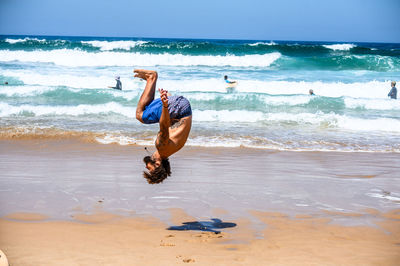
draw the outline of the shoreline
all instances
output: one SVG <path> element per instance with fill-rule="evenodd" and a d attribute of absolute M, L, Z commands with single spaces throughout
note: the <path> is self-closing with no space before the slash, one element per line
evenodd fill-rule
<path fill-rule="evenodd" d="M 67 142 L 72 142 L 91 143 L 99 145 L 113 145 L 135 147 L 153 146 L 155 140 L 153 135 L 144 137 L 146 139 L 137 139 L 133 136 L 123 135 L 114 135 L 102 132 L 69 130 L 65 130 L 54 128 L 23 128 L 7 127 L 0 130 L 0 141 L 20 141 L 24 142 L 47 141 L 52 142 L 56 141 Z M 363 153 L 378 154 L 382 153 L 387 154 L 399 154 L 400 150 L 394 146 L 384 150 L 371 150 L 366 147 L 356 147 L 356 146 L 336 148 L 319 148 L 313 147 L 293 148 L 270 145 L 258 146 L 255 144 L 243 144 L 235 143 L 235 139 L 231 139 L 232 143 L 228 142 L 224 144 L 222 143 L 212 143 L 207 145 L 201 144 L 197 140 L 192 142 L 190 136 L 185 146 L 186 148 L 199 149 L 238 149 L 253 150 L 285 152 L 307 152 L 334 153 Z M 336 143 L 340 146 L 342 143 Z M 157 130 L 155 130 L 154 135 L 156 134 Z"/>
<path fill-rule="evenodd" d="M 144 169 L 142 158 L 147 154 L 142 146 L 106 145 L 72 139 L 64 140 L 19 140 L 0 140 L 0 248 L 6 255 L 11 265 L 168 265 L 172 264 L 217 265 L 396 265 L 400 258 L 400 184 L 398 180 L 400 168 L 396 166 L 398 155 L 382 153 L 296 152 L 234 148 L 209 148 L 185 147 L 171 158 L 172 176 L 160 185 L 148 185 L 141 174 Z"/>

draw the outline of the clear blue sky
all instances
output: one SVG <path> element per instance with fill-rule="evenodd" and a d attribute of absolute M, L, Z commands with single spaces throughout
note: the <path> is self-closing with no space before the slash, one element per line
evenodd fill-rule
<path fill-rule="evenodd" d="M 119 0 L 0 0 L 0 34 L 9 35 L 57 35 L 80 36 L 137 37 L 192 38 L 284 40 L 371 42 L 393 42 L 400 43 L 400 0 L 244 0 L 153 0 L 149 1 Z"/>

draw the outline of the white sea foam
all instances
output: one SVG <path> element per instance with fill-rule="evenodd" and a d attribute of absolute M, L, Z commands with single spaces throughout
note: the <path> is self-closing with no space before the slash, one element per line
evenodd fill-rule
<path fill-rule="evenodd" d="M 250 80 L 238 80 L 238 85 L 235 89 L 236 92 L 243 93 L 256 93 L 274 95 L 303 95 L 296 98 L 283 96 L 279 97 L 265 98 L 266 104 L 279 105 L 282 103 L 287 103 L 292 105 L 308 103 L 312 98 L 307 95 L 310 88 L 313 89 L 315 94 L 319 96 L 332 97 L 352 97 L 345 99 L 346 106 L 350 108 L 382 109 L 380 110 L 398 109 L 398 101 L 388 101 L 387 93 L 390 89 L 389 87 L 390 81 L 377 81 L 346 83 L 340 82 L 326 82 L 318 81 L 314 82 L 294 81 L 272 81 Z M 115 85 L 115 81 L 112 77 L 117 74 L 109 70 L 109 73 L 96 71 L 86 72 L 79 71 L 66 74 L 52 73 L 38 73 L 37 71 L 25 70 L 3 70 L 2 75 L 18 79 L 27 85 L 58 86 L 64 86 L 74 88 L 90 88 L 97 89 Z M 236 97 L 234 94 L 227 94 L 226 83 L 221 79 L 214 78 L 200 79 L 168 79 L 168 77 L 161 77 L 157 83 L 158 86 L 174 92 L 205 92 L 209 93 L 213 92 L 224 93 L 223 98 Z M 121 75 L 124 90 L 142 90 L 145 83 L 137 79 L 133 79 L 131 74 L 124 75 L 126 76 Z M 199 100 L 211 100 L 217 96 L 204 93 L 200 93 L 192 96 Z M 12 88 L 1 87 L 0 92 L 10 95 L 14 93 Z M 358 97 L 363 99 L 356 100 Z M 128 95 L 123 93 L 124 97 Z"/>
<path fill-rule="evenodd" d="M 210 135 L 206 136 L 191 136 L 187 141 L 186 146 L 205 147 L 225 147 L 234 148 L 243 147 L 259 149 L 264 149 L 298 151 L 317 151 L 328 152 L 332 151 L 349 152 L 394 152 L 399 153 L 400 149 L 393 147 L 390 148 L 386 147 L 371 147 L 367 146 L 363 147 L 345 144 L 339 145 L 336 143 L 331 143 L 327 142 L 321 143 L 303 141 L 302 146 L 292 145 L 288 145 L 287 143 L 271 141 L 269 139 L 257 137 L 256 138 L 250 137 L 231 137 L 227 135 L 221 136 L 215 136 Z M 154 145 L 154 138 L 148 139 L 140 139 L 130 136 L 124 136 L 119 133 L 109 134 L 105 136 L 97 137 L 96 141 L 103 144 L 136 145 L 147 146 Z"/>
<path fill-rule="evenodd" d="M 393 132 L 400 133 L 400 120 L 396 119 L 387 118 L 369 119 L 364 119 L 358 118 L 342 115 L 332 113 L 326 114 L 318 112 L 314 114 L 312 113 L 301 113 L 297 114 L 285 113 L 275 113 L 267 114 L 266 120 L 272 122 L 279 122 L 294 123 L 302 125 L 317 125 L 322 127 L 326 127 L 343 129 L 357 131 L 370 131 Z"/>
<path fill-rule="evenodd" d="M 186 146 L 214 147 L 238 147 L 242 146 L 251 147 L 251 139 L 235 139 L 224 136 L 217 137 L 213 136 L 202 137 L 196 136 L 197 137 L 192 137 L 187 141 Z M 97 137 L 96 139 L 99 143 L 106 144 L 132 145 L 136 145 L 147 146 L 154 145 L 154 138 L 148 139 L 143 139 L 137 138 L 130 136 L 125 136 L 117 133 L 115 134 L 108 134 L 105 136 Z M 253 146 L 256 148 L 267 148 L 262 146 Z"/>
<path fill-rule="evenodd" d="M 302 95 L 298 96 L 289 97 L 285 96 L 272 96 L 264 97 L 264 100 L 267 105 L 277 106 L 284 105 L 300 105 L 309 103 L 312 98 L 310 96 L 306 95 Z"/>
<path fill-rule="evenodd" d="M 148 43 L 147 41 L 83 41 L 80 43 L 92 45 L 91 46 L 100 48 L 100 50 L 105 51 L 111 51 L 115 49 L 125 50 L 129 50 L 128 51 L 132 48 Z"/>
<path fill-rule="evenodd" d="M 11 87 L 0 87 L 0 95 L 5 95 L 9 97 L 14 96 L 33 96 L 42 94 L 49 91 L 53 90 L 54 88 L 47 87 L 34 85 L 29 86 L 25 85 L 21 86 L 14 86 L 10 88 Z"/>
<path fill-rule="evenodd" d="M 348 96 L 356 98 L 362 97 L 369 98 L 387 98 L 388 88 L 389 81 L 382 82 L 380 81 L 358 82 L 351 83 L 335 82 L 327 82 L 317 81 L 313 82 L 297 81 L 262 81 L 250 80 L 248 81 L 239 81 L 237 88 L 238 91 L 245 92 L 258 92 L 267 93 L 273 95 L 307 94 L 310 89 L 312 89 L 316 95 L 330 97 L 337 97 Z"/>
<path fill-rule="evenodd" d="M 373 189 L 372 192 L 366 193 L 367 196 L 375 198 L 384 199 L 386 200 L 395 202 L 400 203 L 400 193 L 392 192 L 388 192 L 377 189 Z"/>
<path fill-rule="evenodd" d="M 8 97 L 22 97 L 35 96 L 39 96 L 50 91 L 55 91 L 59 88 L 55 87 L 52 87 L 52 85 L 47 86 L 31 85 L 25 85 L 21 86 L 4 87 L 4 86 L 0 87 L 0 95 L 5 95 Z M 98 94 L 102 94 L 111 95 L 116 98 L 120 97 L 130 101 L 140 96 L 142 91 L 136 90 L 123 91 L 111 89 L 100 89 L 95 91 Z M 81 89 L 67 88 L 71 91 L 79 94 Z M 87 87 L 88 90 L 93 88 Z M 109 85 L 115 85 L 114 83 Z M 60 85 L 53 85 L 58 86 Z M 107 80 L 110 81 L 110 79 Z"/>
<path fill-rule="evenodd" d="M 31 40 L 41 42 L 45 42 L 46 40 L 47 39 L 43 39 L 31 38 L 27 37 L 23 39 L 20 39 L 22 38 L 16 39 L 6 38 L 5 41 L 11 44 L 13 44 L 23 42 L 29 41 Z"/>
<path fill-rule="evenodd" d="M 369 119 L 354 118 L 345 116 L 339 116 L 337 123 L 338 127 L 340 128 L 357 131 L 374 131 L 389 132 L 393 132 L 400 133 L 400 120 L 396 119 L 387 118 Z"/>
<path fill-rule="evenodd" d="M 356 131 L 366 131 L 387 132 L 400 133 L 400 120 L 389 118 L 367 119 L 358 118 L 331 113 L 327 114 L 321 112 L 315 113 L 266 113 L 253 111 L 239 110 L 193 110 L 193 121 L 198 122 L 240 123 L 257 123 L 261 122 L 269 124 L 280 125 L 284 124 L 310 126 L 324 128 L 335 128 Z M 84 104 L 73 106 L 64 106 L 34 105 L 25 104 L 17 106 L 0 102 L 0 117 L 32 115 L 37 116 L 47 116 L 51 115 L 64 116 L 78 116 L 91 114 L 94 115 L 106 115 L 111 113 L 115 113 L 130 118 L 135 118 L 135 106 L 129 107 L 114 102 L 110 102 L 105 104 L 89 105 Z"/>
<path fill-rule="evenodd" d="M 63 116 L 78 116 L 91 114 L 96 115 L 115 113 L 131 118 L 136 118 L 136 108 L 132 107 L 126 107 L 114 102 L 110 102 L 105 104 L 91 105 L 82 104 L 75 106 L 64 106 L 34 105 L 25 104 L 17 106 L 12 105 L 5 103 L 0 103 L 0 117 L 6 117 L 14 115 L 21 115 L 28 114 L 36 116 L 50 116 L 54 115 Z"/>
<path fill-rule="evenodd" d="M 238 80 L 238 86 L 234 89 L 238 92 L 251 93 L 264 93 L 272 95 L 285 95 L 308 94 L 309 90 L 313 89 L 314 93 L 319 96 L 332 97 L 338 97 L 347 96 L 355 98 L 364 97 L 362 98 L 386 99 L 389 89 L 388 87 L 389 81 L 382 82 L 380 81 L 358 82 L 351 83 L 335 82 L 327 82 L 317 81 L 313 82 L 297 81 L 271 81 L 249 80 Z M 218 92 L 225 92 L 227 91 L 225 83 L 218 79 L 208 79 L 206 80 L 184 80 L 162 81 L 165 87 L 170 89 L 189 92 L 190 91 L 202 91 L 209 92 L 213 91 Z M 302 98 L 302 102 L 306 103 L 307 102 L 306 98 Z"/>
<path fill-rule="evenodd" d="M 250 43 L 247 45 L 252 46 L 257 46 L 261 45 L 270 46 L 276 45 L 276 43 L 272 41 L 268 42 L 262 42 Z"/>
<path fill-rule="evenodd" d="M 315 94 L 319 96 L 332 97 L 338 97 L 347 96 L 357 98 L 361 98 L 386 99 L 389 89 L 390 81 L 380 81 L 358 82 L 351 83 L 335 82 L 327 82 L 317 81 L 313 82 L 297 81 L 272 81 L 250 80 L 242 80 L 238 79 L 238 84 L 235 90 L 236 92 L 251 93 L 263 93 L 273 95 L 293 95 L 300 94 L 307 95 L 310 89 L 313 89 Z M 195 79 L 188 80 L 184 79 L 176 80 L 171 80 L 165 79 L 158 82 L 162 87 L 172 91 L 191 92 L 214 92 L 227 93 L 226 83 L 219 79 L 212 78 L 199 80 Z M 297 99 L 299 104 L 308 102 L 307 97 Z M 287 100 L 282 97 L 271 101 Z"/>
<path fill-rule="evenodd" d="M 320 112 L 316 113 L 266 113 L 251 111 L 233 110 L 235 111 L 222 110 L 218 111 L 212 110 L 204 110 L 206 111 L 194 110 L 193 121 L 205 122 L 254 123 L 263 121 L 268 124 L 272 123 L 273 124 L 281 125 L 282 123 L 289 124 L 316 126 L 322 128 L 336 128 L 357 131 L 375 131 L 400 133 L 400 120 L 388 118 L 368 119 L 364 119 L 331 113 L 329 114 L 325 114 Z"/>
<path fill-rule="evenodd" d="M 21 81 L 26 85 L 39 85 L 47 87 L 48 86 L 64 86 L 72 88 L 87 89 L 94 89 L 107 88 L 107 86 L 115 86 L 116 82 L 114 78 L 116 73 L 109 71 L 109 75 L 105 75 L 101 72 L 99 73 L 95 71 L 91 72 L 91 73 L 79 71 L 68 74 L 50 73 L 40 73 L 28 70 L 6 70 L 1 73 L 5 76 L 15 78 Z M 131 78 L 133 76 L 128 74 L 125 76 L 120 75 L 123 83 L 123 88 L 131 90 L 141 88 L 145 85 L 140 80 Z M 7 88 L 7 93 L 15 93 L 13 87 L 4 88 L 4 87 L 0 89 L 0 93 L 3 88 L 3 93 Z"/>
<path fill-rule="evenodd" d="M 223 66 L 252 67 L 268 67 L 275 61 L 280 58 L 281 54 L 276 52 L 260 55 L 251 55 L 237 56 L 233 55 L 217 56 L 193 56 L 178 54 L 151 54 L 112 52 L 90 53 L 85 51 L 64 49 L 47 51 L 20 51 L 0 50 L 0 61 L 7 62 L 11 61 L 30 62 L 51 63 L 63 66 L 79 67 L 84 66 L 128 66 L 132 67 L 137 66 L 157 66 L 161 65 L 168 66 L 197 66 L 201 65 L 208 66 Z"/>
<path fill-rule="evenodd" d="M 257 97 L 259 101 L 265 102 L 265 104 L 269 106 L 292 105 L 300 105 L 309 103 L 312 97 L 305 95 L 299 95 L 287 97 L 288 96 L 273 96 L 263 94 L 253 95 L 251 96 Z M 218 93 L 192 93 L 186 96 L 190 100 L 213 101 L 217 99 L 228 101 L 240 101 L 245 100 L 248 95 L 242 93 L 238 94 Z"/>
<path fill-rule="evenodd" d="M 133 145 L 131 144 L 140 145 L 152 145 L 154 142 L 154 140 L 143 140 L 128 136 L 126 136 L 118 134 L 106 134 L 105 136 L 96 138 L 96 141 L 103 144 L 110 144 L 129 145 Z"/>
<path fill-rule="evenodd" d="M 265 119 L 265 115 L 261 112 L 246 111 L 240 110 L 235 110 L 231 111 L 227 110 L 222 110 L 218 111 L 214 110 L 204 110 L 206 111 L 195 110 L 193 113 L 194 121 L 205 122 L 245 122 L 252 123 L 263 120 Z"/>
<path fill-rule="evenodd" d="M 348 51 L 353 48 L 357 46 L 354 44 L 349 44 L 345 43 L 347 44 L 338 44 L 324 45 L 322 46 L 328 49 L 334 50 L 347 51 Z"/>
<path fill-rule="evenodd" d="M 346 98 L 344 99 L 346 107 L 346 108 L 350 108 L 354 109 L 359 108 L 377 110 L 400 110 L 400 101 L 396 101 L 388 98 L 386 99 L 373 99 L 357 98 L 359 99 L 353 98 Z"/>

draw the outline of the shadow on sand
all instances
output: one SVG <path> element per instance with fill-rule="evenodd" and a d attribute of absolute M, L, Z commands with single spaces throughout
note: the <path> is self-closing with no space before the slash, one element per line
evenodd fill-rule
<path fill-rule="evenodd" d="M 198 231 L 213 232 L 216 234 L 218 234 L 222 232 L 215 229 L 221 229 L 235 227 L 237 223 L 223 222 L 219 219 L 214 218 L 210 220 L 212 221 L 201 221 L 185 222 L 180 226 L 172 226 L 166 229 L 169 230 L 178 230 L 176 231 L 193 230 Z"/>

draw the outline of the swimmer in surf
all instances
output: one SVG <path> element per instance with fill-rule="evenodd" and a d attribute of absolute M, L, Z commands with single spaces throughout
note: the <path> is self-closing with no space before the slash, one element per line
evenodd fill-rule
<path fill-rule="evenodd" d="M 391 87 L 392 87 L 388 95 L 388 97 L 390 97 L 392 99 L 397 99 L 397 88 L 395 87 L 396 83 L 397 82 L 393 81 L 391 83 Z"/>
<path fill-rule="evenodd" d="M 235 81 L 230 81 L 228 80 L 228 76 L 226 75 L 225 74 L 224 79 L 227 84 L 234 84 L 237 82 Z"/>
<path fill-rule="evenodd" d="M 116 82 L 117 82 L 115 87 L 109 86 L 107 87 L 110 88 L 116 89 L 118 90 L 122 90 L 122 84 L 120 80 L 120 77 L 118 76 L 115 77 Z"/>
<path fill-rule="evenodd" d="M 136 119 L 145 124 L 159 123 L 160 128 L 155 143 L 156 151 L 150 156 L 146 156 L 143 160 L 149 172 L 144 171 L 144 176 L 150 184 L 160 183 L 169 176 L 171 175 L 171 170 L 169 161 L 169 157 L 181 149 L 185 145 L 191 129 L 192 121 L 192 112 L 190 104 L 188 100 L 182 96 L 171 96 L 165 89 L 158 89 L 160 93 L 160 98 L 155 99 L 155 92 L 158 73 L 155 71 L 139 69 L 134 69 L 135 76 L 146 81 L 146 85 L 137 105 L 136 114 Z"/>

